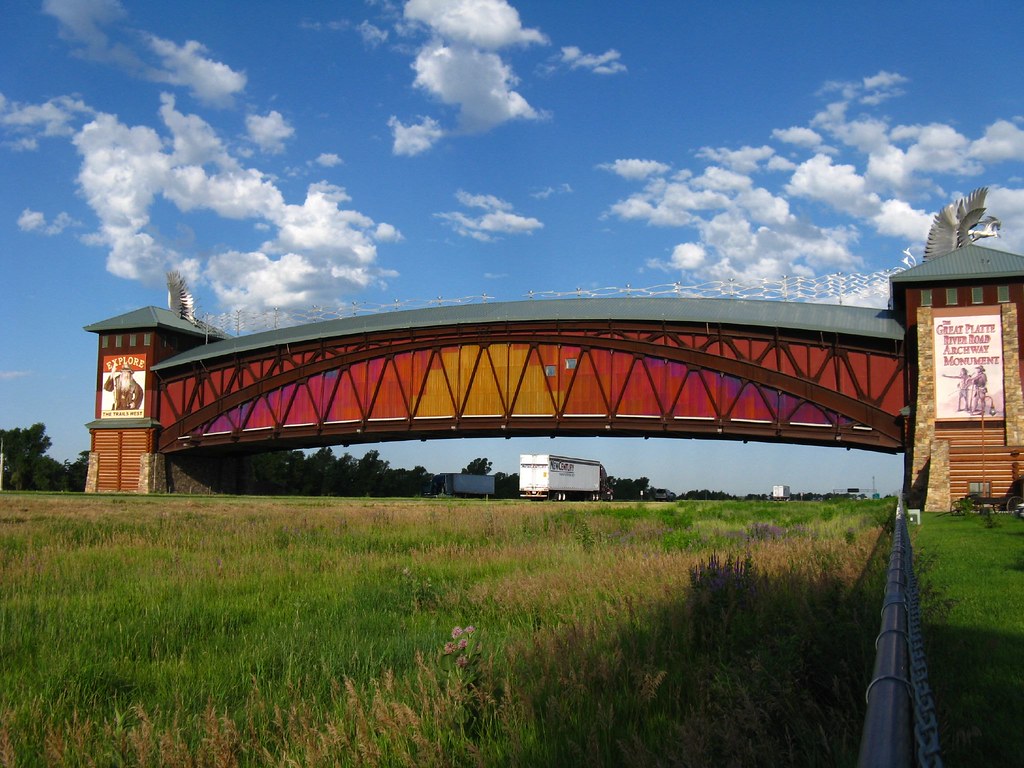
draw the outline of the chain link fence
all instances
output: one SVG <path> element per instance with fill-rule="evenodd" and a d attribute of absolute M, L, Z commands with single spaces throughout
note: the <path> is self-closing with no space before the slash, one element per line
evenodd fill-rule
<path fill-rule="evenodd" d="M 859 768 L 908 768 L 914 764 L 929 768 L 943 767 L 935 702 L 929 685 L 922 627 L 918 583 L 913 568 L 913 555 L 904 502 L 900 497 L 897 508 L 880 631 L 876 640 L 876 657 L 873 675 L 866 691 L 867 707 L 858 763 Z"/>

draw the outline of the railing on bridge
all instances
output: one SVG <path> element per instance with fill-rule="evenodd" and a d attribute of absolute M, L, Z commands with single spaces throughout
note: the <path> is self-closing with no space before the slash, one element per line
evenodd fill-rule
<path fill-rule="evenodd" d="M 814 277 L 792 276 L 746 280 L 729 279 L 696 284 L 670 283 L 646 287 L 620 287 L 578 288 L 568 291 L 531 291 L 513 300 L 533 300 L 579 298 L 643 297 L 714 298 L 828 303 L 871 306 L 884 305 L 889 297 L 889 279 L 904 269 L 899 267 L 865 274 L 840 272 Z M 511 300 L 484 293 L 478 296 L 442 297 L 420 300 L 397 300 L 387 303 L 355 302 L 335 307 L 313 307 L 301 310 L 270 309 L 258 311 L 240 309 L 220 314 L 202 313 L 202 322 L 213 328 L 235 335 L 276 329 L 309 323 L 394 311 Z"/>
<path fill-rule="evenodd" d="M 917 765 L 941 768 L 942 764 L 935 704 L 929 683 L 923 645 L 918 584 L 913 569 L 913 555 L 904 502 L 900 496 L 897 508 L 880 631 L 876 641 L 876 657 L 873 675 L 866 692 L 867 707 L 858 764 L 862 768 L 909 768 L 916 761 Z"/>

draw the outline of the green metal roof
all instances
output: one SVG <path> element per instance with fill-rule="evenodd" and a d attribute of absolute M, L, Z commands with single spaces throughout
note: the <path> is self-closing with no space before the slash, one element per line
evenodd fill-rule
<path fill-rule="evenodd" d="M 934 257 L 919 265 L 891 277 L 891 283 L 946 282 L 983 278 L 992 279 L 1011 277 L 1024 277 L 1024 256 L 1008 252 L 971 244 L 960 248 L 941 256 Z"/>
<path fill-rule="evenodd" d="M 804 331 L 838 333 L 882 339 L 903 340 L 904 330 L 892 311 L 861 307 L 791 302 L 728 299 L 635 297 L 631 298 L 591 298 L 471 304 L 392 312 L 314 323 L 223 340 L 191 349 L 153 366 L 157 370 L 287 344 L 409 328 L 539 321 L 628 320 L 797 329 Z"/>
<path fill-rule="evenodd" d="M 160 421 L 150 418 L 104 418 L 88 422 L 84 426 L 89 429 L 93 430 L 100 429 L 134 429 L 160 427 Z"/>
<path fill-rule="evenodd" d="M 219 332 L 207 330 L 179 317 L 175 312 L 154 306 L 150 306 L 85 326 L 84 330 L 97 333 L 119 331 L 164 328 L 196 336 L 223 339 L 228 337 Z"/>

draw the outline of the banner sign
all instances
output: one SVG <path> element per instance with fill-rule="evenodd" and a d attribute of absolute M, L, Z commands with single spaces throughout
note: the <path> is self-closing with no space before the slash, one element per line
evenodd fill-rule
<path fill-rule="evenodd" d="M 146 382 L 147 364 L 145 355 L 120 355 L 118 356 L 104 356 L 101 392 L 101 418 L 138 418 L 144 416 L 144 407 L 143 402 Z"/>
<path fill-rule="evenodd" d="M 935 310 L 933 321 L 933 336 L 935 368 L 936 418 L 944 420 L 955 419 L 974 419 L 1004 416 L 1003 368 L 1004 364 L 1001 328 L 1001 316 L 998 308 L 973 307 L 956 310 Z"/>

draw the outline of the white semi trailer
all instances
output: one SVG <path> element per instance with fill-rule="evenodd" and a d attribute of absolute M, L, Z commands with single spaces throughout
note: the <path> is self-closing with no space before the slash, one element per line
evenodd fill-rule
<path fill-rule="evenodd" d="M 612 496 L 605 469 L 599 461 L 546 454 L 520 454 L 520 496 L 524 498 L 556 500 L 610 500 Z"/>

